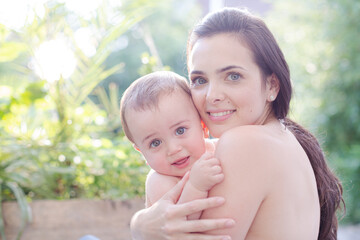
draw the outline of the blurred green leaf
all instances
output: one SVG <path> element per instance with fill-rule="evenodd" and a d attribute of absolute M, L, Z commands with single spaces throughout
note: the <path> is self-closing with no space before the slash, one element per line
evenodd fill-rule
<path fill-rule="evenodd" d="M 360 223 L 359 201 L 360 197 L 359 179 L 360 173 L 360 154 L 359 150 L 360 142 L 360 54 L 360 46 L 356 39 L 360 39 L 360 22 L 357 18 L 360 14 L 360 2 L 353 0 L 333 0 L 299 1 L 291 0 L 289 1 L 275 1 L 272 10 L 267 18 L 270 28 L 279 42 L 290 67 L 295 90 L 292 102 L 292 116 L 312 131 L 317 136 L 325 151 L 328 161 L 343 182 L 345 199 L 347 207 L 346 216 L 341 222 Z"/>
<path fill-rule="evenodd" d="M 12 61 L 17 58 L 20 54 L 26 50 L 27 48 L 26 44 L 17 42 L 5 42 L 1 44 L 0 45 L 0 62 L 8 62 Z"/>

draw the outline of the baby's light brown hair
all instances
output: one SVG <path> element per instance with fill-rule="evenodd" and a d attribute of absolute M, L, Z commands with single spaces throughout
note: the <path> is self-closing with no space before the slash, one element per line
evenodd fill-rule
<path fill-rule="evenodd" d="M 170 94 L 177 90 L 182 90 L 191 97 L 191 94 L 188 82 L 185 78 L 173 72 L 169 71 L 158 71 L 146 75 L 134 81 L 126 90 L 123 95 L 121 99 L 120 106 L 120 112 L 122 127 L 125 134 L 130 141 L 134 142 L 132 135 L 127 123 L 126 118 L 126 113 L 127 109 L 132 109 L 136 111 L 142 111 L 158 107 L 159 97 L 164 94 Z"/>

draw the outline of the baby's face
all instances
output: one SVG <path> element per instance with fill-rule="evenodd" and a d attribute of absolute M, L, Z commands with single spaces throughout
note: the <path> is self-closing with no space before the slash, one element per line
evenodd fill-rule
<path fill-rule="evenodd" d="M 159 101 L 158 108 L 151 109 L 147 109 L 143 111 L 137 111 L 130 109 L 126 111 L 128 126 L 134 140 L 135 144 L 139 149 L 152 169 L 161 174 L 181 177 L 190 169 L 192 165 L 205 151 L 205 145 L 202 127 L 200 121 L 199 115 L 192 102 L 191 97 L 181 90 L 177 90 L 169 95 L 167 94 L 160 96 Z"/>

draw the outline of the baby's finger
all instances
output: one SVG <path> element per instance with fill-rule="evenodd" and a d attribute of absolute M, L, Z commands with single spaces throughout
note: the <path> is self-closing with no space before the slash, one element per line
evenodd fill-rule
<path fill-rule="evenodd" d="M 209 164 L 216 165 L 221 165 L 220 161 L 216 158 L 212 157 L 207 159 L 206 158 L 206 162 Z"/>
<path fill-rule="evenodd" d="M 225 174 L 222 173 L 218 174 L 212 177 L 213 182 L 217 184 L 218 183 L 222 182 L 224 179 L 224 175 Z"/>
<path fill-rule="evenodd" d="M 205 160 L 212 158 L 213 158 L 214 154 L 210 152 L 206 152 L 199 158 Z"/>
<path fill-rule="evenodd" d="M 211 170 L 213 174 L 215 174 L 222 173 L 222 169 L 219 165 L 215 165 L 211 167 Z"/>

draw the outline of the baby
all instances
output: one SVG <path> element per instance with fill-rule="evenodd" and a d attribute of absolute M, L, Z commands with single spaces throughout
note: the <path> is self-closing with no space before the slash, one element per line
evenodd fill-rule
<path fill-rule="evenodd" d="M 205 141 L 203 127 L 198 112 L 193 104 L 189 87 L 186 79 L 175 73 L 166 71 L 159 71 L 144 76 L 133 82 L 125 92 L 121 100 L 121 118 L 123 130 L 136 149 L 140 151 L 152 169 L 147 176 L 146 185 L 146 207 L 151 206 L 167 192 L 190 170 L 190 176 L 177 203 L 187 202 L 195 199 L 206 198 L 210 189 L 224 178 L 219 160 L 212 156 L 215 149 L 214 143 L 209 140 Z M 187 217 L 191 219 L 199 219 L 201 212 Z"/>

